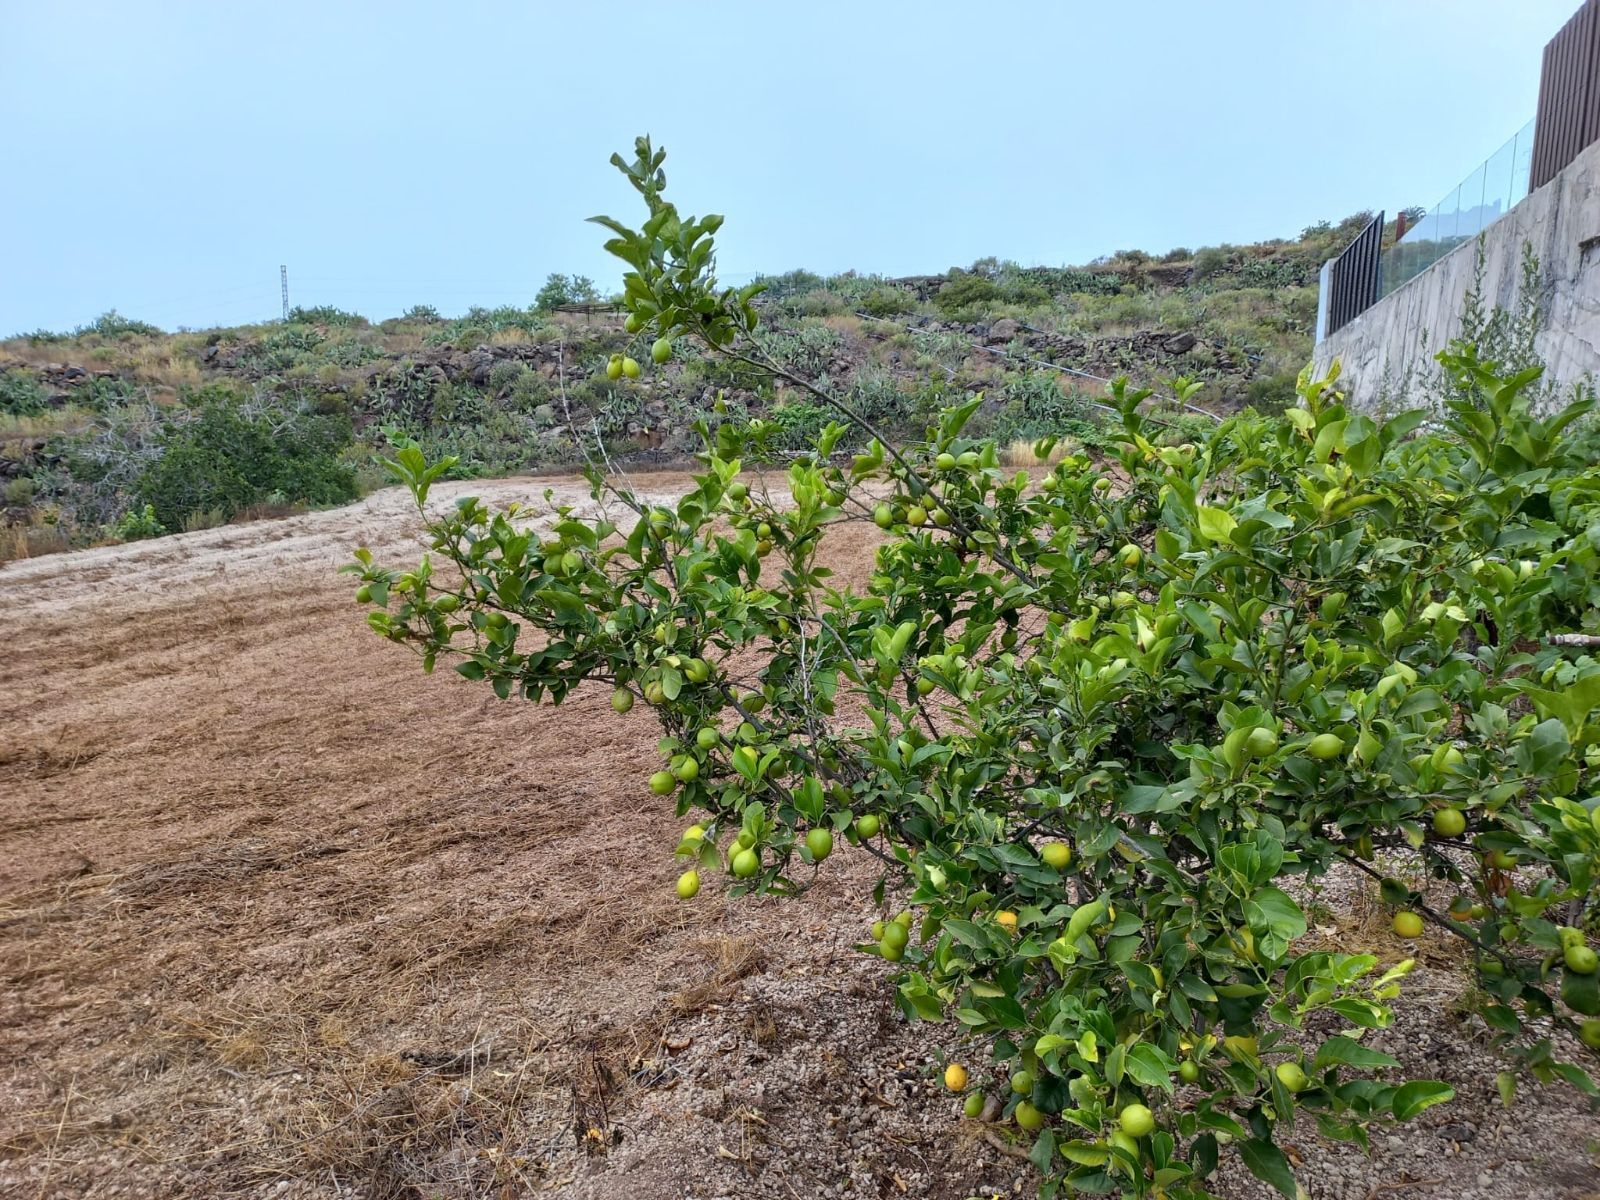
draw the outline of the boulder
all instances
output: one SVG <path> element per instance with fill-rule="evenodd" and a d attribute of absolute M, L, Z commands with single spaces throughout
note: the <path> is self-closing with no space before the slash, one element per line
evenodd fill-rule
<path fill-rule="evenodd" d="M 991 345 L 1000 344 L 1006 344 L 1016 339 L 1022 332 L 1021 326 L 1016 320 L 1009 318 L 1002 318 L 990 325 L 986 337 L 986 343 Z"/>

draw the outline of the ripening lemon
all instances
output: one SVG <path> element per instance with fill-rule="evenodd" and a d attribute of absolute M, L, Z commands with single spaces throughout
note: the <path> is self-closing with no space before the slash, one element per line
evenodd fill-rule
<path fill-rule="evenodd" d="M 1448 807 L 1437 810 L 1434 814 L 1432 823 L 1434 831 L 1443 837 L 1459 837 L 1466 829 L 1466 820 L 1464 814 L 1458 809 Z"/>
<path fill-rule="evenodd" d="M 737 845 L 742 849 L 750 849 L 755 845 L 756 839 L 756 835 L 748 829 L 742 829 L 737 836 L 736 841 Z"/>
<path fill-rule="evenodd" d="M 1045 863 L 1056 869 L 1065 869 L 1071 862 L 1071 849 L 1068 844 L 1061 842 L 1050 842 L 1044 844 L 1040 851 L 1041 857 Z"/>
<path fill-rule="evenodd" d="M 925 525 L 928 519 L 927 510 L 919 505 L 913 505 L 907 509 L 906 523 L 912 526 L 919 527 Z"/>
<path fill-rule="evenodd" d="M 630 379 L 637 379 L 641 373 L 641 369 L 639 363 L 631 357 L 625 357 L 622 361 L 621 368 L 623 375 Z"/>
<path fill-rule="evenodd" d="M 626 688 L 619 688 L 614 691 L 611 701 L 611 705 L 616 713 L 624 714 L 630 711 L 634 703 L 634 694 Z"/>
<path fill-rule="evenodd" d="M 981 1090 L 969 1094 L 963 1104 L 963 1114 L 969 1118 L 977 1118 L 982 1114 L 985 1104 L 985 1098 Z M 1600 1026 L 1600 1021 L 1594 1023 Z"/>
<path fill-rule="evenodd" d="M 976 452 L 968 451 L 960 454 L 957 458 L 957 464 L 964 469 L 969 470 L 977 468 L 980 461 L 979 456 Z"/>
<path fill-rule="evenodd" d="M 885 938 L 879 942 L 879 953 L 886 961 L 897 962 L 901 960 L 905 952 L 905 945 Z"/>
<path fill-rule="evenodd" d="M 963 1065 L 956 1063 L 951 1063 L 946 1068 L 944 1074 L 944 1082 L 947 1089 L 953 1092 L 962 1092 L 967 1086 L 969 1077 L 967 1069 Z"/>
<path fill-rule="evenodd" d="M 935 466 L 942 471 L 948 471 L 954 469 L 957 464 L 957 459 L 955 455 L 948 452 L 942 452 L 935 458 Z"/>
<path fill-rule="evenodd" d="M 1409 939 L 1417 938 L 1422 934 L 1424 926 L 1421 916 L 1414 912 L 1408 911 L 1401 911 L 1394 916 L 1393 923 L 1393 929 L 1398 936 Z"/>
<path fill-rule="evenodd" d="M 880 940 L 883 938 L 887 925 L 885 921 L 879 920 L 873 923 L 870 928 L 870 935 L 873 940 Z"/>
<path fill-rule="evenodd" d="M 997 922 L 1011 934 L 1016 934 L 1018 919 L 1016 913 L 1008 910 L 1001 910 L 995 914 Z"/>
<path fill-rule="evenodd" d="M 874 523 L 884 530 L 890 528 L 894 522 L 893 510 L 891 506 L 885 503 L 879 503 L 874 510 Z"/>
<path fill-rule="evenodd" d="M 705 832 L 704 828 L 700 823 L 695 823 L 690 826 L 683 832 L 683 841 L 698 841 L 703 839 Z"/>
<path fill-rule="evenodd" d="M 700 769 L 698 760 L 689 756 L 684 756 L 673 771 L 680 782 L 688 783 L 695 781 L 699 777 Z"/>
<path fill-rule="evenodd" d="M 935 507 L 930 511 L 929 516 L 936 526 L 944 526 L 949 523 L 950 517 L 947 511 L 941 507 Z"/>
<path fill-rule="evenodd" d="M 673 349 L 671 341 L 665 337 L 660 337 L 652 344 L 651 351 L 652 360 L 657 364 L 663 364 L 670 360 L 673 353 Z"/>
<path fill-rule="evenodd" d="M 1201 1073 L 1199 1065 L 1192 1060 L 1186 1059 L 1179 1064 L 1178 1073 L 1180 1078 L 1184 1083 L 1193 1084 L 1199 1080 Z"/>
<path fill-rule="evenodd" d="M 1123 567 L 1130 570 L 1137 568 L 1142 560 L 1143 554 L 1142 549 L 1136 544 L 1130 543 L 1123 546 L 1119 552 L 1119 560 Z"/>
<path fill-rule="evenodd" d="M 614 355 L 609 359 L 605 371 L 607 378 L 613 381 L 619 380 L 623 373 L 623 364 L 620 356 Z"/>
<path fill-rule="evenodd" d="M 720 743 L 720 732 L 712 727 L 703 727 L 696 733 L 696 745 L 705 752 L 713 749 Z"/>
<path fill-rule="evenodd" d="M 1297 1093 L 1309 1086 L 1309 1080 L 1304 1071 L 1296 1062 L 1284 1062 L 1277 1065 L 1275 1069 L 1276 1076 L 1282 1085 L 1291 1093 Z"/>
<path fill-rule="evenodd" d="M 1224 1036 L 1223 1043 L 1224 1049 L 1237 1057 L 1253 1058 L 1257 1056 L 1257 1040 L 1255 1036 L 1233 1035 Z"/>
<path fill-rule="evenodd" d="M 1600 1050 L 1600 1018 L 1590 1018 L 1581 1022 L 1579 1028 L 1579 1038 L 1583 1045 L 1591 1049 Z"/>
<path fill-rule="evenodd" d="M 1042 1128 L 1045 1122 L 1044 1114 L 1029 1102 L 1025 1100 L 1019 1102 L 1013 1112 L 1014 1119 L 1019 1127 L 1030 1132 L 1035 1132 Z"/>
<path fill-rule="evenodd" d="M 631 334 L 636 334 L 645 326 L 645 318 L 640 314 L 636 312 L 631 312 L 627 318 L 624 325 L 625 330 Z"/>
<path fill-rule="evenodd" d="M 760 867 L 760 859 L 755 851 L 747 848 L 739 851 L 733 856 L 731 867 L 733 874 L 740 878 L 747 878 L 756 874 Z"/>
<path fill-rule="evenodd" d="M 1033 1091 L 1036 1081 L 1035 1075 L 1029 1070 L 1023 1069 L 1014 1073 L 1010 1078 L 1010 1086 L 1012 1091 L 1023 1096 L 1027 1096 Z"/>
<path fill-rule="evenodd" d="M 697 870 L 691 869 L 681 874 L 677 881 L 676 891 L 679 898 L 685 900 L 693 898 L 700 889 L 700 878 Z"/>
<path fill-rule="evenodd" d="M 748 497 L 748 488 L 746 484 L 739 481 L 735 481 L 728 486 L 726 494 L 728 498 L 736 502 L 742 502 Z"/>
<path fill-rule="evenodd" d="M 371 602 L 372 596 L 372 592 L 370 586 L 363 584 L 356 590 L 355 597 L 356 601 L 363 604 Z"/>
<path fill-rule="evenodd" d="M 868 813 L 859 818 L 856 823 L 856 831 L 862 839 L 869 839 L 877 835 L 880 829 L 880 818 L 875 814 Z"/>
<path fill-rule="evenodd" d="M 886 924 L 880 939 L 884 945 L 902 949 L 909 943 L 909 930 L 895 920 Z"/>
<path fill-rule="evenodd" d="M 677 780 L 669 771 L 660 771 L 652 775 L 649 780 L 648 786 L 653 793 L 663 796 L 671 794 L 677 786 Z"/>
<path fill-rule="evenodd" d="M 805 841 L 807 847 L 814 859 L 820 862 L 825 859 L 831 854 L 833 847 L 833 835 L 827 828 L 812 828 L 806 835 Z"/>
<path fill-rule="evenodd" d="M 1152 1111 L 1144 1105 L 1136 1103 L 1125 1106 L 1119 1114 L 1118 1121 L 1122 1131 L 1135 1138 L 1141 1138 L 1149 1135 L 1155 1129 L 1155 1121 Z"/>

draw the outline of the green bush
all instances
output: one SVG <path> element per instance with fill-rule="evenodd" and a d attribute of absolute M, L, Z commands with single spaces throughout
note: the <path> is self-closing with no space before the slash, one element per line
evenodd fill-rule
<path fill-rule="evenodd" d="M 147 503 L 141 508 L 128 510 L 111 528 L 112 535 L 120 541 L 129 542 L 162 536 L 168 532 L 158 519 L 152 504 Z"/>
<path fill-rule="evenodd" d="M 145 322 L 123 316 L 113 309 L 103 314 L 90 324 L 78 327 L 73 336 L 81 336 L 92 334 L 109 339 L 116 339 L 138 336 L 150 337 L 159 336 L 164 332 L 158 327 Z"/>
<path fill-rule="evenodd" d="M 906 288 L 892 286 L 879 286 L 872 289 L 863 297 L 860 303 L 861 310 L 870 316 L 889 317 L 902 315 L 915 311 L 916 299 Z"/>
<path fill-rule="evenodd" d="M 217 511 L 226 520 L 277 493 L 288 503 L 336 504 L 357 498 L 354 469 L 338 457 L 353 437 L 349 420 L 341 416 L 267 408 L 252 412 L 236 402 L 211 395 L 192 412 L 174 420 L 162 440 L 160 455 L 144 470 L 133 487 L 134 503 L 150 506 L 159 524 L 169 529 L 182 528 L 193 514 Z"/>
<path fill-rule="evenodd" d="M 14 369 L 0 372 L 0 415 L 30 416 L 42 413 L 48 408 L 47 393 L 30 372 Z"/>
<path fill-rule="evenodd" d="M 985 277 L 954 270 L 949 279 L 933 297 L 933 302 L 940 312 L 949 317 L 960 316 L 980 307 L 997 301 L 1001 295 L 999 286 Z"/>
<path fill-rule="evenodd" d="M 329 305 L 322 305 L 310 307 L 297 306 L 290 309 L 288 324 L 318 325 L 340 327 L 352 327 L 365 326 L 369 323 L 364 316 Z"/>

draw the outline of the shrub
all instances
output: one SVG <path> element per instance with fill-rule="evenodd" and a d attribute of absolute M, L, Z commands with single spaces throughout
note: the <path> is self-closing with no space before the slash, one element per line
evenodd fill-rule
<path fill-rule="evenodd" d="M 0 372 L 0 414 L 16 416 L 37 416 L 48 408 L 48 395 L 32 374 L 22 370 L 13 369 Z"/>
<path fill-rule="evenodd" d="M 350 422 L 342 416 L 248 407 L 212 396 L 185 418 L 175 421 L 166 433 L 158 456 L 143 472 L 132 489 L 136 503 L 151 506 L 159 523 L 169 529 L 182 528 L 193 514 L 219 511 L 222 521 L 278 492 L 289 503 L 335 504 L 356 498 L 354 471 L 338 457 L 352 437 Z"/>
<path fill-rule="evenodd" d="M 145 322 L 123 316 L 113 309 L 98 317 L 93 323 L 76 328 L 74 336 L 93 334 L 109 339 L 118 339 L 139 336 L 160 336 L 163 332 L 159 327 Z"/>
<path fill-rule="evenodd" d="M 321 305 L 310 307 L 295 306 L 289 311 L 288 324 L 301 324 L 346 327 L 364 326 L 369 324 L 364 316 L 329 305 Z"/>
<path fill-rule="evenodd" d="M 906 314 L 915 310 L 916 304 L 915 297 L 905 288 L 894 286 L 880 286 L 872 289 L 863 297 L 860 306 L 862 311 L 872 316 L 881 317 L 892 317 Z"/>
<path fill-rule="evenodd" d="M 612 489 L 635 515 L 620 527 L 564 513 L 542 534 L 473 500 L 429 521 L 431 562 L 402 573 L 359 551 L 354 565 L 373 630 L 508 696 L 561 701 L 588 678 L 643 697 L 660 715 L 666 791 L 697 823 L 678 845 L 689 895 L 714 871 L 732 894 L 799 891 L 842 839 L 861 844 L 886 866 L 877 897 L 907 908 L 861 945 L 900 967 L 898 1003 L 912 1019 L 954 1018 L 1016 1077 L 1002 1107 L 1030 1140 L 1044 1190 L 1196 1198 L 1229 1146 L 1252 1173 L 1290 1198 L 1298 1188 L 1278 1127 L 1309 1116 L 1323 1135 L 1366 1143 L 1371 1127 L 1408 1119 L 1453 1095 L 1443 1082 L 1384 1078 L 1399 1063 L 1358 1036 L 1387 1025 L 1412 964 L 1310 943 L 1299 895 L 1336 870 L 1379 880 L 1382 900 L 1461 943 L 1491 1038 L 1536 1077 L 1597 1091 L 1553 1037 L 1599 1005 L 1587 939 L 1600 923 L 1600 777 L 1600 666 L 1576 634 L 1600 601 L 1600 554 L 1587 533 L 1600 514 L 1600 465 L 1563 435 L 1589 404 L 1536 418 L 1524 395 L 1532 376 L 1507 376 L 1465 351 L 1446 358 L 1463 394 L 1430 429 L 1419 412 L 1386 423 L 1345 409 L 1332 381 L 1301 380 L 1294 408 L 1212 424 L 1198 441 L 1161 446 L 1143 391 L 1116 384 L 1115 469 L 1070 455 L 1038 486 L 997 466 L 995 445 L 965 436 L 977 399 L 945 412 L 927 440 L 894 449 L 877 440 L 845 467 L 828 465 L 843 428 L 832 424 L 788 471 L 782 498 L 746 491 L 736 427 L 709 436 L 696 485 L 671 510 Z M 680 221 L 659 192 L 660 153 L 642 138 L 628 173 L 673 244 L 613 222 L 637 310 L 663 333 L 762 356 L 748 297 L 719 293 L 705 269 L 714 224 Z M 815 561 L 820 540 L 852 491 L 888 533 L 864 592 L 838 591 Z M 422 510 L 431 482 L 450 468 L 403 444 L 391 464 Z M 1467 901 L 1447 917 L 1383 864 Z M 766 356 L 767 370 L 845 416 L 839 401 Z"/>
<path fill-rule="evenodd" d="M 119 540 L 125 542 L 141 540 L 162 536 L 168 532 L 157 517 L 153 505 L 148 503 L 139 509 L 131 509 L 122 516 L 111 529 L 112 535 Z"/>
<path fill-rule="evenodd" d="M 982 276 L 953 271 L 949 279 L 933 297 L 934 304 L 945 316 L 958 316 L 969 310 L 996 301 L 1000 295 L 1000 289 L 995 283 Z"/>

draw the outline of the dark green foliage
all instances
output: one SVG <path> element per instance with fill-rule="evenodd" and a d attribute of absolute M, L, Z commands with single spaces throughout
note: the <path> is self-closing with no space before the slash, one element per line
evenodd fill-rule
<path fill-rule="evenodd" d="M 311 324 L 329 326 L 351 327 L 364 326 L 368 324 L 365 317 L 328 305 L 310 307 L 294 307 L 289 312 L 289 324 Z"/>
<path fill-rule="evenodd" d="M 571 304 L 597 304 L 600 298 L 593 281 L 587 277 L 576 275 L 565 276 L 559 273 L 552 273 L 536 295 L 534 308 L 540 312 L 548 312 L 562 305 Z"/>
<path fill-rule="evenodd" d="M 153 506 L 147 503 L 141 509 L 129 509 L 111 528 L 112 535 L 122 542 L 142 540 L 165 535 L 168 531 L 157 518 Z"/>
<path fill-rule="evenodd" d="M 36 415 L 46 410 L 47 403 L 46 393 L 30 373 L 19 370 L 8 370 L 0 373 L 0 414 L 23 416 Z"/>
<path fill-rule="evenodd" d="M 334 504 L 357 497 L 354 469 L 338 457 L 353 437 L 350 422 L 344 417 L 281 410 L 268 406 L 253 411 L 210 388 L 210 394 L 189 417 L 168 427 L 159 457 L 143 473 L 134 486 L 135 503 L 150 506 L 159 525 L 179 529 L 192 514 L 220 511 L 224 519 L 271 498 L 284 503 Z"/>
<path fill-rule="evenodd" d="M 163 332 L 159 327 L 145 322 L 123 316 L 113 309 L 103 314 L 90 324 L 78 327 L 73 336 L 83 336 L 89 334 L 95 334 L 105 338 L 122 338 L 136 336 L 160 336 Z M 53 335 L 47 340 L 55 340 Z"/>
<path fill-rule="evenodd" d="M 955 316 L 983 305 L 995 302 L 1000 296 L 1000 288 L 992 281 L 979 275 L 956 271 L 951 273 L 950 279 L 934 296 L 934 305 L 947 316 Z"/>
<path fill-rule="evenodd" d="M 860 305 L 862 311 L 871 316 L 882 317 L 898 316 L 914 311 L 916 304 L 915 297 L 904 288 L 892 286 L 880 286 L 872 289 L 862 299 Z"/>

